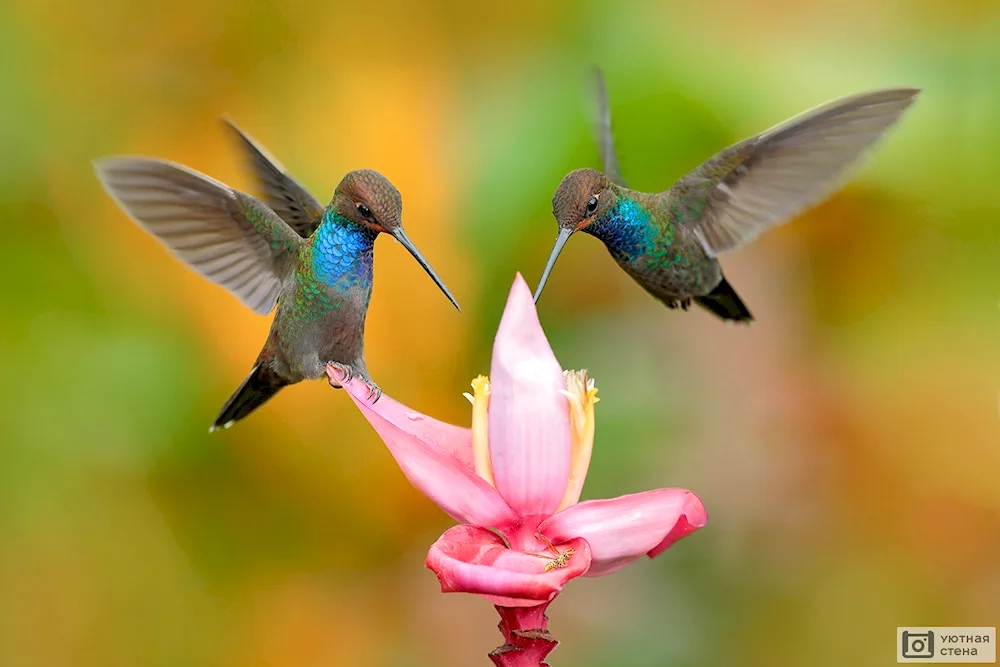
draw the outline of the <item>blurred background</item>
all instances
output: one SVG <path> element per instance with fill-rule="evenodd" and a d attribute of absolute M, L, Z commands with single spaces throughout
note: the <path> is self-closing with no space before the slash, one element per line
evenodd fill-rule
<path fill-rule="evenodd" d="M 467 382 L 488 367 L 493 334 L 515 271 L 535 284 L 555 236 L 550 196 L 567 170 L 599 164 L 584 101 L 587 66 L 605 66 L 623 174 L 639 189 L 659 190 L 724 146 L 826 100 L 876 86 L 920 86 L 926 92 L 849 188 L 822 206 L 722 261 L 729 277 L 758 319 L 752 328 L 727 327 L 701 311 L 665 310 L 620 272 L 597 240 L 583 236 L 569 243 L 540 303 L 541 319 L 564 368 L 589 368 L 600 388 L 596 447 L 585 499 L 671 485 L 700 494 L 712 517 L 708 526 L 660 557 L 604 579 L 574 581 L 549 610 L 558 647 L 553 666 L 893 665 L 897 625 L 1000 625 L 1000 197 L 1000 4 L 986 0 L 607 2 L 507 2 L 502 10 L 456 0 L 423 3 L 197 0 L 37 1 L 0 7 L 0 211 L 3 216 L 0 426 L 0 665 L 15 667 L 144 665 L 258 667 L 483 665 L 500 639 L 492 606 L 474 596 L 442 595 L 422 559 L 451 521 L 411 487 L 346 396 L 319 382 L 292 386 L 236 428 L 209 436 L 207 426 L 254 361 L 270 323 L 178 263 L 118 210 L 93 177 L 90 160 L 111 153 L 139 153 L 176 160 L 243 189 L 252 185 L 218 116 L 226 111 L 325 202 L 346 170 L 370 166 L 386 174 L 404 194 L 406 228 L 465 308 L 459 315 L 399 245 L 380 239 L 367 335 L 368 367 L 387 393 L 423 412 L 468 425 Z"/>

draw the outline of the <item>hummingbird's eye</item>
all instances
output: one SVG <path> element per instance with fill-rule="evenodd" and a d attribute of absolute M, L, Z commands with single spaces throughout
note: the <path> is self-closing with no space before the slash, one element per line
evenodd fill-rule
<path fill-rule="evenodd" d="M 591 196 L 586 205 L 586 212 L 589 216 L 596 212 L 598 204 L 598 197 L 595 195 Z"/>
<path fill-rule="evenodd" d="M 357 209 L 360 215 L 367 220 L 372 220 L 372 214 L 368 206 L 363 203 L 357 203 Z"/>

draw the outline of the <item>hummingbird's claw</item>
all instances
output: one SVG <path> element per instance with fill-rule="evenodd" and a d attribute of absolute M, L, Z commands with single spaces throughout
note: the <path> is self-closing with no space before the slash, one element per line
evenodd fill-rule
<path fill-rule="evenodd" d="M 675 309 L 679 308 L 687 312 L 692 302 L 691 297 L 686 297 L 685 299 L 671 301 L 664 304 L 671 309 Z"/>
<path fill-rule="evenodd" d="M 342 381 L 338 384 L 331 374 L 329 382 L 331 387 L 337 388 L 341 388 L 351 382 L 354 376 L 354 371 L 349 365 L 331 361 L 326 365 L 340 371 L 343 375 Z"/>
<path fill-rule="evenodd" d="M 332 361 L 327 363 L 328 368 L 339 370 L 343 377 L 339 382 L 335 380 L 332 374 L 329 375 L 329 382 L 332 387 L 337 388 L 342 388 L 351 382 L 356 377 L 366 386 L 368 390 L 366 398 L 373 404 L 381 398 L 383 392 L 380 387 L 363 375 L 358 375 L 350 365 Z"/>

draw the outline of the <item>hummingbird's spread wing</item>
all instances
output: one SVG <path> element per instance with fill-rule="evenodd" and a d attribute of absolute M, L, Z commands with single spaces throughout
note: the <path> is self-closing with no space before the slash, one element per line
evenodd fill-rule
<path fill-rule="evenodd" d="M 165 161 L 135 157 L 120 157 L 96 161 L 95 168 L 98 176 L 107 191 L 136 222 L 166 245 L 175 255 L 212 281 L 226 288 L 259 314 L 269 313 L 275 305 L 281 286 L 303 241 L 301 237 L 260 201 L 190 169 Z"/>
<path fill-rule="evenodd" d="M 620 172 L 611 127 L 611 119 L 607 92 L 603 72 L 600 68 L 595 68 L 593 74 L 594 96 L 596 104 L 596 116 L 595 126 L 604 173 L 610 181 L 622 187 L 628 187 Z"/>
<path fill-rule="evenodd" d="M 766 229 L 786 221 L 825 199 L 841 186 L 844 174 L 899 118 L 913 102 L 920 90 L 903 88 L 872 91 L 841 99 L 816 108 L 724 150 L 677 182 L 665 195 L 676 206 L 680 220 L 698 233 L 707 252 L 713 256 L 745 244 Z"/>
<path fill-rule="evenodd" d="M 300 184 L 291 176 L 285 172 L 284 167 L 260 145 L 244 132 L 229 118 L 223 116 L 223 122 L 234 132 L 250 159 L 253 173 L 261 188 L 265 203 L 274 211 L 303 238 L 308 238 L 320 224 L 324 211 L 323 206 Z"/>

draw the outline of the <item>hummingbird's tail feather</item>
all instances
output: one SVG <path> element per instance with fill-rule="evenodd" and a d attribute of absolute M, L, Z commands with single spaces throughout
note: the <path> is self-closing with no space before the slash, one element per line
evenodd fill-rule
<path fill-rule="evenodd" d="M 264 363 L 258 363 L 242 383 L 229 398 L 211 427 L 210 432 L 222 428 L 227 428 L 236 422 L 244 418 L 271 398 L 282 388 L 290 383 L 272 373 Z"/>
<path fill-rule="evenodd" d="M 754 318 L 739 296 L 724 277 L 709 295 L 693 298 L 701 306 L 723 319 L 741 322 L 752 322 Z"/>

